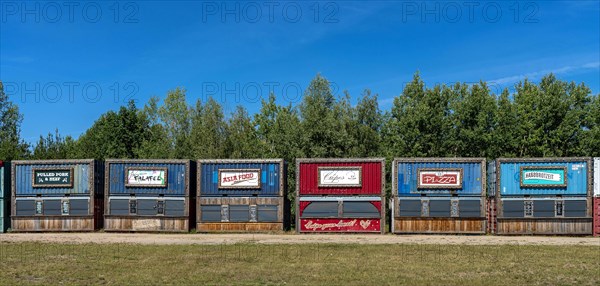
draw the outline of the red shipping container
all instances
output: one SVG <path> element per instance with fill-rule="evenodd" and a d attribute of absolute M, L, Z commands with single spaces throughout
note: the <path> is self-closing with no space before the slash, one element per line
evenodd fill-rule
<path fill-rule="evenodd" d="M 385 195 L 384 185 L 385 183 L 385 159 L 381 158 L 371 158 L 367 159 L 297 159 L 297 196 L 310 195 L 374 195 L 380 196 Z"/>
<path fill-rule="evenodd" d="M 593 199 L 594 203 L 593 210 L 593 232 L 594 236 L 600 236 L 600 197 L 594 197 Z"/>

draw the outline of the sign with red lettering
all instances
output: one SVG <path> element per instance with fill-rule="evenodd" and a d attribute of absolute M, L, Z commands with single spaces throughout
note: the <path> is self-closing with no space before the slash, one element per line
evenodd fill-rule
<path fill-rule="evenodd" d="M 218 187 L 225 189 L 260 189 L 261 185 L 260 174 L 261 174 L 260 169 L 219 169 L 219 182 Z"/>
<path fill-rule="evenodd" d="M 303 232 L 380 232 L 381 228 L 380 219 L 300 219 L 300 231 Z"/>
<path fill-rule="evenodd" d="M 418 174 L 418 188 L 443 189 L 462 189 L 463 170 L 460 168 L 453 169 L 447 168 L 419 168 L 417 172 Z"/>

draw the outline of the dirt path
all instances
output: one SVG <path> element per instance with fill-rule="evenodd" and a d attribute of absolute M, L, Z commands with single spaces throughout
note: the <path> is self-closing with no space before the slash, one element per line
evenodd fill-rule
<path fill-rule="evenodd" d="M 159 245 L 170 244 L 203 244 L 207 245 L 245 243 L 272 244 L 328 243 L 388 244 L 450 244 L 473 245 L 493 245 L 504 244 L 527 245 L 577 245 L 600 246 L 600 237 L 557 237 L 535 236 L 459 236 L 437 235 L 349 235 L 341 234 L 337 235 L 331 234 L 305 235 L 283 234 L 158 234 L 136 233 L 9 233 L 0 235 L 0 243 L 34 242 L 75 244 L 84 243 L 97 243 L 101 244 L 114 243 L 143 244 L 155 244 Z"/>

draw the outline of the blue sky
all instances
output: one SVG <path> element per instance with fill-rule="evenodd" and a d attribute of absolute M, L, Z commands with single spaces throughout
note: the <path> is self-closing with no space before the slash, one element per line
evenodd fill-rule
<path fill-rule="evenodd" d="M 0 5 L 0 78 L 12 100 L 19 105 L 24 116 L 22 135 L 29 142 L 56 128 L 64 135 L 80 136 L 104 112 L 116 109 L 131 97 L 141 107 L 150 96 L 164 97 L 168 91 L 177 87 L 187 88 L 189 103 L 211 95 L 222 103 L 229 114 L 239 103 L 253 113 L 260 108 L 260 100 L 273 90 L 281 103 L 298 102 L 306 85 L 318 72 L 332 81 L 337 95 L 348 89 L 354 100 L 367 88 L 379 95 L 381 108 L 388 111 L 393 100 L 418 69 L 427 84 L 488 81 L 497 92 L 526 77 L 534 81 L 552 71 L 561 79 L 586 83 L 596 95 L 600 90 L 600 1 L 426 1 L 254 2 L 195 2 L 191 1 L 97 2 L 20 2 L 2 1 Z"/>

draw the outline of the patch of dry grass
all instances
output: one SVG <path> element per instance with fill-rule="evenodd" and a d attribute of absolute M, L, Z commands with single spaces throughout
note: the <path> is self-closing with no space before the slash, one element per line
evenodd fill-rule
<path fill-rule="evenodd" d="M 0 246 L 0 285 L 27 284 L 95 284 L 118 285 L 201 284 L 235 284 L 278 285 L 282 284 L 341 285 L 421 285 L 425 284 L 444 285 L 600 285 L 600 246 L 524 246 L 512 245 L 492 246 L 430 245 L 371 245 L 337 244 L 271 245 L 251 244 L 223 245 L 168 245 L 84 244 L 79 245 L 32 243 L 5 243 Z"/>

